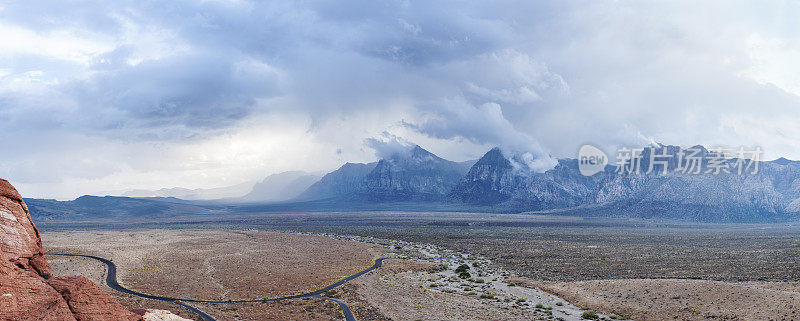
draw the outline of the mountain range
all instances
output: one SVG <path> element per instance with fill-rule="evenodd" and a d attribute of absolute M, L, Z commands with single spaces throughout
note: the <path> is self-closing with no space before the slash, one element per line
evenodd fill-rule
<path fill-rule="evenodd" d="M 671 219 L 716 222 L 771 222 L 797 219 L 800 211 L 800 163 L 783 159 L 758 163 L 758 172 L 728 173 L 714 174 L 707 164 L 699 167 L 699 174 L 685 173 L 679 170 L 677 161 L 680 149 L 676 146 L 660 145 L 644 148 L 640 166 L 643 170 L 638 173 L 619 175 L 617 166 L 606 166 L 605 170 L 588 177 L 580 175 L 577 159 L 561 159 L 554 168 L 543 173 L 518 173 L 499 149 L 493 149 L 481 158 L 450 194 L 457 201 L 475 205 L 489 206 L 496 211 L 520 212 L 529 211 L 561 210 L 565 213 L 578 213 L 582 215 Z M 670 160 L 666 164 L 666 171 L 662 173 L 663 167 L 646 174 L 651 152 L 666 156 Z M 723 161 L 727 168 L 733 168 L 738 159 L 733 158 Z M 695 146 L 700 152 L 698 157 L 704 157 L 710 152 L 701 146 Z"/>
<path fill-rule="evenodd" d="M 544 172 L 535 172 L 525 167 L 515 154 L 507 153 L 499 148 L 493 148 L 476 161 L 454 162 L 439 157 L 419 146 L 413 146 L 372 163 L 348 163 L 320 178 L 299 172 L 271 176 L 255 186 L 249 195 L 236 200 L 243 202 L 256 203 L 293 197 L 279 205 L 240 206 L 228 207 L 206 203 L 186 203 L 176 199 L 166 200 L 170 213 L 185 210 L 198 213 L 312 209 L 319 210 L 387 209 L 386 203 L 401 209 L 407 204 L 416 209 L 430 208 L 508 213 L 531 212 L 546 212 L 552 214 L 660 219 L 709 222 L 779 222 L 800 219 L 800 162 L 783 159 L 758 162 L 758 173 L 707 174 L 708 164 L 699 168 L 699 174 L 686 173 L 680 170 L 678 161 L 681 150 L 678 146 L 656 145 L 643 148 L 640 168 L 648 169 L 650 155 L 666 156 L 670 160 L 654 165 L 655 171 L 619 175 L 617 166 L 607 165 L 604 170 L 591 176 L 581 175 L 577 159 L 561 158 L 553 168 Z M 103 202 L 79 198 L 72 203 L 33 199 L 32 213 L 53 213 L 53 208 L 80 207 L 80 211 L 95 213 L 89 205 L 98 204 L 108 208 L 110 199 Z M 145 208 L 154 204 L 131 205 L 134 199 L 120 198 L 121 208 Z M 711 153 L 701 146 L 695 146 L 702 158 Z M 723 164 L 732 168 L 738 159 L 728 158 Z"/>

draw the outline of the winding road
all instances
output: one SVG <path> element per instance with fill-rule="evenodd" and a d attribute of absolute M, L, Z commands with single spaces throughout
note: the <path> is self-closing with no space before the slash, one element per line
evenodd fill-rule
<path fill-rule="evenodd" d="M 147 294 L 128 289 L 119 284 L 117 280 L 117 269 L 115 264 L 110 260 L 97 256 L 77 254 L 45 253 L 46 255 L 50 255 L 72 257 L 80 257 L 92 259 L 102 262 L 107 266 L 108 272 L 106 276 L 106 282 L 109 287 L 120 292 L 148 299 L 169 302 L 182 306 L 190 310 L 205 320 L 210 321 L 216 321 L 213 317 L 187 304 L 187 302 L 200 303 L 228 304 L 243 303 L 273 302 L 278 301 L 302 298 L 314 298 L 327 300 L 335 302 L 341 306 L 346 321 L 354 321 L 356 320 L 345 301 L 321 296 L 325 292 L 331 290 L 344 284 L 381 266 L 385 258 L 380 258 L 375 260 L 374 265 L 357 273 L 342 279 L 321 289 L 311 292 L 300 294 L 269 299 L 235 300 L 217 301 L 167 297 Z"/>

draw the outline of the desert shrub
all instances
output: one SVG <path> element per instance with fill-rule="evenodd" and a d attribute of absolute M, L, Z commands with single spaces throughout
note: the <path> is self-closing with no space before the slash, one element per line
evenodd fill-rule
<path fill-rule="evenodd" d="M 331 298 L 340 298 L 340 297 L 339 293 L 335 290 L 329 290 L 324 293 L 324 296 Z"/>
<path fill-rule="evenodd" d="M 481 298 L 486 299 L 493 299 L 495 297 L 494 294 L 488 293 L 490 294 L 484 293 L 480 295 Z"/>
<path fill-rule="evenodd" d="M 562 306 L 565 304 L 562 302 L 557 302 L 556 305 L 558 306 Z"/>
<path fill-rule="evenodd" d="M 469 272 L 465 271 L 461 272 L 459 272 L 459 277 L 462 279 L 469 279 L 471 276 Z"/>
<path fill-rule="evenodd" d="M 469 266 L 465 264 L 462 264 L 456 268 L 455 271 L 456 273 L 460 274 L 468 271 L 470 268 Z"/>
<path fill-rule="evenodd" d="M 475 280 L 475 283 L 485 283 L 485 280 L 480 278 L 479 278 Z"/>
<path fill-rule="evenodd" d="M 581 316 L 582 319 L 595 320 L 599 320 L 599 316 L 593 311 L 585 311 Z"/>
<path fill-rule="evenodd" d="M 544 306 L 540 303 L 539 303 L 535 305 L 535 308 L 540 309 L 544 308 Z"/>

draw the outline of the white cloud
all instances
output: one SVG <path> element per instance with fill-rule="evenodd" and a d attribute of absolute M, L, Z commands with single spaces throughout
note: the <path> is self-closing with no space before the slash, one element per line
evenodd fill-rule
<path fill-rule="evenodd" d="M 494 145 L 510 146 L 547 161 L 547 156 L 571 157 L 584 142 L 604 147 L 641 144 L 640 133 L 659 142 L 686 145 L 761 145 L 768 155 L 800 158 L 800 144 L 794 141 L 800 116 L 799 42 L 792 13 L 800 9 L 799 3 L 665 1 L 661 2 L 598 1 L 589 3 L 509 1 L 294 2 L 278 1 L 65 2 L 32 0 L 4 3 L 0 12 L 0 133 L 14 153 L 0 158 L 0 175 L 16 180 L 32 195 L 61 197 L 131 187 L 151 189 L 179 185 L 190 188 L 229 185 L 279 171 L 296 169 L 325 170 L 348 161 L 372 161 L 375 155 L 363 141 L 387 131 L 452 160 L 475 158 Z"/>
<path fill-rule="evenodd" d="M 50 58 L 64 60 L 88 66 L 95 55 L 113 49 L 113 44 L 83 34 L 75 30 L 59 30 L 47 32 L 38 32 L 0 21 L 0 55 L 8 59 L 15 56 L 26 55 L 42 55 Z"/>
<path fill-rule="evenodd" d="M 774 37 L 766 38 L 758 34 L 754 34 L 746 38 L 746 42 L 748 49 L 748 54 L 752 62 L 748 69 L 742 72 L 742 75 L 750 77 L 763 84 L 772 84 L 795 95 L 800 96 L 800 73 L 796 72 L 800 69 L 800 63 L 796 57 L 800 57 L 800 44 L 783 39 Z"/>

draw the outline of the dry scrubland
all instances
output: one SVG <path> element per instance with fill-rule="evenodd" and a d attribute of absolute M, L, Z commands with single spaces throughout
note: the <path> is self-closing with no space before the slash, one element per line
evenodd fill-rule
<path fill-rule="evenodd" d="M 675 279 L 606 280 L 563 282 L 550 282 L 515 279 L 510 281 L 521 285 L 540 288 L 557 295 L 578 305 L 592 309 L 626 316 L 635 320 L 664 320 L 668 319 L 683 320 L 800 320 L 800 288 L 796 282 L 754 282 L 738 283 L 715 281 Z"/>
<path fill-rule="evenodd" d="M 147 230 L 119 232 L 61 232 L 44 234 L 43 243 L 49 252 L 93 254 L 113 260 L 119 268 L 118 279 L 128 287 L 150 294 L 173 297 L 218 300 L 257 299 L 283 296 L 316 290 L 372 265 L 375 258 L 382 256 L 383 248 L 361 243 L 332 240 L 328 238 L 285 233 L 193 230 Z"/>
<path fill-rule="evenodd" d="M 331 301 L 319 299 L 306 298 L 301 299 L 264 303 L 234 304 L 192 304 L 196 307 L 220 320 L 237 320 L 260 321 L 264 320 L 285 321 L 305 320 L 312 321 L 320 321 L 343 320 L 343 316 L 339 305 Z"/>
<path fill-rule="evenodd" d="M 523 276 L 514 281 L 543 289 L 582 307 L 639 320 L 800 320 L 800 232 L 796 229 L 754 226 L 717 229 L 713 226 L 692 229 L 592 227 L 570 228 L 486 227 L 477 226 L 395 228 L 391 227 L 340 227 L 323 229 L 330 232 L 384 237 L 438 245 L 442 247 L 491 258 L 496 263 Z"/>
<path fill-rule="evenodd" d="M 542 320 L 529 311 L 502 307 L 495 302 L 468 295 L 442 292 L 431 290 L 428 286 L 437 267 L 429 264 L 404 260 L 387 260 L 387 268 L 353 281 L 336 292 L 348 302 L 353 302 L 350 307 L 364 316 L 373 316 L 364 320 Z"/>
<path fill-rule="evenodd" d="M 386 248 L 379 245 L 325 237 L 282 233 L 197 230 L 139 230 L 135 231 L 49 232 L 44 242 L 48 251 L 91 254 L 113 259 L 126 286 L 146 293 L 190 298 L 229 299 L 272 297 L 317 289 L 370 266 L 377 257 L 394 256 Z M 387 259 L 384 266 L 326 294 L 326 296 L 345 300 L 359 320 L 520 320 L 544 320 L 529 307 L 513 307 L 509 304 L 462 293 L 445 293 L 429 287 L 444 266 L 415 259 Z M 297 299 L 277 302 L 241 304 L 191 304 L 220 320 L 342 320 L 341 308 L 331 301 L 316 299 Z M 105 267 L 92 259 L 49 256 L 56 274 L 82 274 L 104 286 Z M 185 317 L 194 318 L 193 314 L 171 304 L 132 297 L 111 290 L 112 294 L 129 308 L 151 308 L 171 310 Z"/>
<path fill-rule="evenodd" d="M 136 231 L 43 232 L 43 243 L 47 252 L 90 254 L 112 259 L 118 267 L 118 279 L 126 286 L 144 293 L 175 297 L 224 300 L 233 299 L 253 299 L 282 296 L 318 289 L 372 265 L 375 258 L 383 256 L 383 247 L 361 243 L 335 240 L 329 238 L 285 233 L 193 230 L 140 230 Z M 341 318 L 341 311 L 335 303 L 316 300 L 293 300 L 295 301 L 248 305 L 210 306 L 209 310 L 223 320 L 235 319 L 264 320 L 266 316 L 272 316 L 277 320 L 285 319 L 336 320 Z M 154 308 L 171 310 L 185 317 L 195 317 L 192 313 L 172 304 L 133 297 L 111 290 L 105 284 L 105 267 L 92 259 L 49 256 L 55 275 L 79 274 L 87 276 L 116 297 L 128 308 Z"/>
<path fill-rule="evenodd" d="M 315 228 L 297 227 L 298 230 L 304 230 L 380 237 L 432 244 L 459 251 L 491 258 L 497 263 L 530 279 L 549 281 L 574 281 L 606 279 L 680 278 L 725 281 L 800 281 L 800 230 L 763 229 L 759 227 L 730 229 L 717 229 L 710 227 L 691 229 L 618 228 L 612 227 L 545 228 L 529 227 L 483 227 L 475 226 L 433 227 L 337 227 Z"/>
<path fill-rule="evenodd" d="M 511 283 L 544 289 L 580 306 L 637 320 L 800 320 L 800 268 L 800 233 L 790 230 L 735 229 L 731 230 L 671 229 L 563 228 L 440 226 L 413 227 L 341 226 L 332 225 L 315 228 L 303 227 L 296 230 L 373 236 L 434 244 L 447 248 L 490 258 L 497 264 L 520 275 Z M 112 258 L 120 269 L 120 280 L 130 287 L 144 292 L 165 295 L 217 299 L 256 298 L 302 292 L 323 286 L 371 265 L 373 258 L 392 255 L 377 245 L 312 236 L 265 232 L 244 232 L 209 230 L 157 230 L 43 233 L 46 250 L 92 254 Z M 537 319 L 521 311 L 500 307 L 486 300 L 455 293 L 441 293 L 428 288 L 433 267 L 424 262 L 391 259 L 384 267 L 355 280 L 329 294 L 346 300 L 359 320 L 485 320 Z M 341 311 L 334 302 L 306 299 L 285 302 L 229 305 L 205 304 L 196 306 L 223 320 L 341 320 Z M 57 275 L 82 273 L 101 285 L 105 271 L 98 262 L 77 258 L 49 257 Z M 188 318 L 193 315 L 174 306 L 130 297 L 111 291 L 126 306 L 170 309 Z"/>

